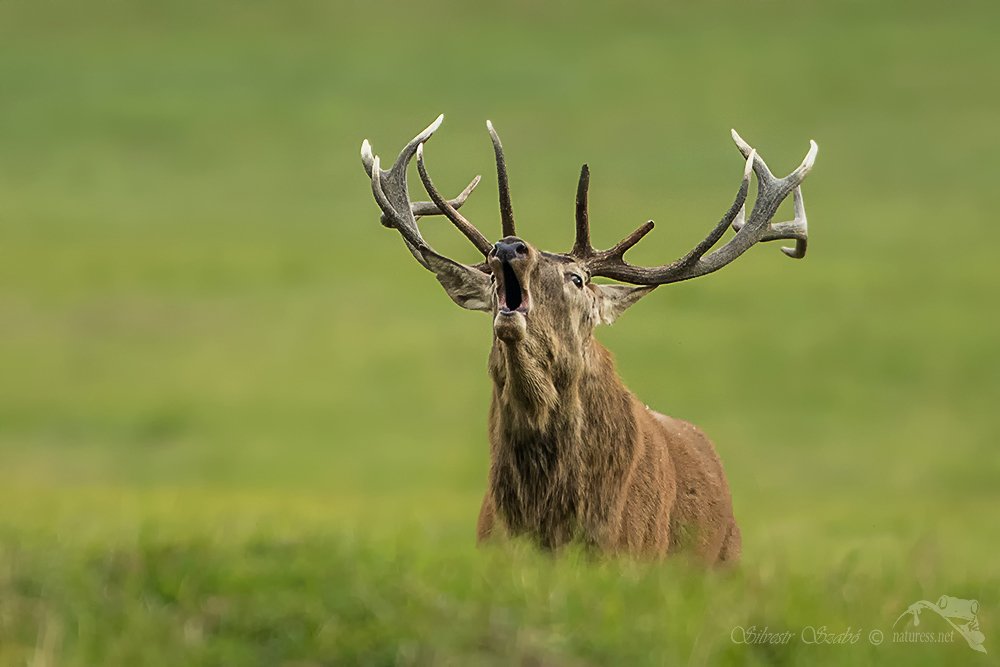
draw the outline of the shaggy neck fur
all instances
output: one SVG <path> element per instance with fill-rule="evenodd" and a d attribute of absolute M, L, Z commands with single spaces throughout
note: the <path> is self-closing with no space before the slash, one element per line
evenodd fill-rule
<path fill-rule="evenodd" d="M 492 455 L 491 484 L 499 515 L 512 533 L 529 535 L 546 547 L 556 547 L 577 537 L 586 543 L 599 543 L 615 504 L 622 479 L 627 475 L 631 461 L 629 434 L 636 432 L 631 396 L 616 374 L 611 354 L 593 338 L 586 339 L 580 352 L 568 353 L 553 346 L 559 344 L 553 340 L 526 338 L 512 345 L 496 340 L 490 358 L 490 372 L 494 383 L 490 417 L 490 436 Z"/>

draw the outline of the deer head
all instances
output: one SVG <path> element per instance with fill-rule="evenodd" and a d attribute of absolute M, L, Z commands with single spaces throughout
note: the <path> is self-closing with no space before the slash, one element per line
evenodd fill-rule
<path fill-rule="evenodd" d="M 427 172 L 422 147 L 443 122 L 443 114 L 404 147 L 391 168 L 383 171 L 367 140 L 362 143 L 362 162 L 371 179 L 372 192 L 382 212 L 382 224 L 396 229 L 417 261 L 435 275 L 448 294 L 461 307 L 493 313 L 495 348 L 518 348 L 518 354 L 541 360 L 551 374 L 555 367 L 570 368 L 583 356 L 594 326 L 610 322 L 655 287 L 707 275 L 731 263 L 754 244 L 782 239 L 794 240 L 794 247 L 781 248 L 788 257 L 803 258 L 807 248 L 807 224 L 800 185 L 813 165 L 818 149 L 814 141 L 801 165 L 785 178 L 775 178 L 762 158 L 733 130 L 732 137 L 747 162 L 734 202 L 704 240 L 679 259 L 659 266 L 645 267 L 628 264 L 623 256 L 655 226 L 650 220 L 608 250 L 597 250 L 591 245 L 587 198 L 590 178 L 588 166 L 582 167 L 576 197 L 576 239 L 569 253 L 542 252 L 517 235 L 504 154 L 501 142 L 491 123 L 487 121 L 496 159 L 503 238 L 493 244 L 458 211 L 479 181 L 478 175 L 455 200 L 443 199 Z M 423 215 L 444 215 L 485 256 L 482 264 L 464 265 L 434 251 L 421 236 L 416 220 Z M 430 202 L 411 202 L 407 187 L 407 168 L 413 157 Z M 794 220 L 778 223 L 771 222 L 780 204 L 790 194 L 794 194 Z M 748 217 L 745 206 L 752 171 L 759 181 L 758 195 Z M 712 250 L 730 227 L 737 233 L 717 250 Z M 632 285 L 593 283 L 594 276 L 615 279 Z"/>

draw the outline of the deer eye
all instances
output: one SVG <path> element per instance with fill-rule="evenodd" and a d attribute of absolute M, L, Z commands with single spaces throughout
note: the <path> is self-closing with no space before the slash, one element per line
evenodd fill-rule
<path fill-rule="evenodd" d="M 566 274 L 576 287 L 581 288 L 583 287 L 583 279 L 578 275 L 574 273 Z"/>

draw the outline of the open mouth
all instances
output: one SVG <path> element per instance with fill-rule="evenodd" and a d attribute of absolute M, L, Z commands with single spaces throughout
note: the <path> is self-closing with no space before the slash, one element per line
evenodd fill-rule
<path fill-rule="evenodd" d="M 502 261 L 501 265 L 502 281 L 498 292 L 500 313 L 511 314 L 515 312 L 527 313 L 527 296 L 514 270 L 509 261 Z"/>

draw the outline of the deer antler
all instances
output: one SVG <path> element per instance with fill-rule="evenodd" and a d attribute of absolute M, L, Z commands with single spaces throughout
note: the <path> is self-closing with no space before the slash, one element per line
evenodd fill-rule
<path fill-rule="evenodd" d="M 430 270 L 425 254 L 429 253 L 452 262 L 432 249 L 422 236 L 417 225 L 417 217 L 431 215 L 445 215 L 477 248 L 485 257 L 493 246 L 480 231 L 457 211 L 480 181 L 479 175 L 453 200 L 445 200 L 433 185 L 423 163 L 423 143 L 430 139 L 443 122 L 443 114 L 406 144 L 388 171 L 381 169 L 379 156 L 374 155 L 367 139 L 362 143 L 361 156 L 363 165 L 371 180 L 372 192 L 382 212 L 381 221 L 383 225 L 397 229 L 409 250 L 421 265 Z M 407 169 L 414 155 L 417 156 L 419 173 L 433 202 L 411 202 L 407 185 Z M 474 267 L 488 273 L 484 262 Z"/>
<path fill-rule="evenodd" d="M 810 140 L 810 149 L 800 166 L 789 175 L 780 179 L 774 176 L 762 158 L 733 129 L 732 134 L 734 141 L 746 160 L 742 182 L 732 206 L 706 237 L 683 257 L 669 264 L 652 267 L 642 267 L 628 264 L 623 255 L 653 229 L 653 221 L 647 222 L 610 249 L 598 252 L 591 246 L 587 198 L 589 183 L 589 168 L 584 164 L 579 181 L 576 204 L 576 240 L 570 255 L 586 265 L 591 274 L 642 285 L 659 285 L 691 279 L 719 270 L 736 259 L 756 243 L 784 239 L 795 239 L 795 248 L 781 248 L 785 254 L 794 258 L 804 258 L 807 246 L 807 223 L 800 185 L 814 165 L 819 146 Z M 782 200 L 794 191 L 794 219 L 788 222 L 770 223 Z M 751 171 L 755 172 L 760 186 L 748 220 L 745 211 Z M 737 234 L 719 249 L 709 253 L 731 225 Z"/>
<path fill-rule="evenodd" d="M 498 180 L 499 200 L 502 225 L 502 232 L 504 237 L 516 235 L 515 225 L 509 187 L 509 181 L 502 144 L 491 122 L 487 120 L 487 126 L 494 149 Z"/>

